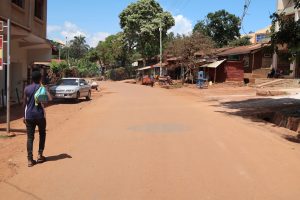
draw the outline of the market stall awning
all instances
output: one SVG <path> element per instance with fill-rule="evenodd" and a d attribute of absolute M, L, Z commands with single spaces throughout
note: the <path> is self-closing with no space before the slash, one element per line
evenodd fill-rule
<path fill-rule="evenodd" d="M 212 63 L 200 66 L 200 67 L 207 68 L 214 68 L 215 69 L 222 64 L 222 63 L 226 61 L 226 59 L 218 61 Z"/>
<path fill-rule="evenodd" d="M 141 71 L 153 68 L 154 67 L 148 66 L 147 66 L 145 67 L 139 68 L 138 71 Z"/>
<path fill-rule="evenodd" d="M 51 64 L 51 62 L 34 62 L 33 65 L 39 65 L 50 66 Z"/>
<path fill-rule="evenodd" d="M 162 63 L 162 66 L 160 66 L 160 63 L 157 63 L 157 64 L 150 66 L 143 67 L 138 69 L 138 71 L 141 71 L 151 69 L 163 67 L 166 67 L 167 64 L 166 63 Z"/>

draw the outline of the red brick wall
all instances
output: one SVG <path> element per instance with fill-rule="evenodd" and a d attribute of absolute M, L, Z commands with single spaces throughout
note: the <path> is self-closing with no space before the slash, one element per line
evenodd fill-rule
<path fill-rule="evenodd" d="M 239 61 L 226 61 L 224 65 L 226 77 L 226 81 L 244 81 L 244 71 L 243 62 Z"/>

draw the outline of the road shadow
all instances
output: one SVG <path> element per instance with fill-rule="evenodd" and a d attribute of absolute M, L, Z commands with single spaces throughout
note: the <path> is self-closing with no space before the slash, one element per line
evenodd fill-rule
<path fill-rule="evenodd" d="M 73 157 L 68 154 L 64 153 L 62 154 L 51 156 L 46 157 L 46 161 L 49 162 L 62 160 L 66 159 L 70 159 Z"/>
<path fill-rule="evenodd" d="M 300 139 L 294 136 L 293 136 L 285 135 L 287 136 L 283 136 L 283 138 L 290 142 L 300 144 Z"/>
<path fill-rule="evenodd" d="M 54 99 L 52 103 L 53 105 L 62 104 L 80 104 L 80 103 L 89 101 L 91 100 L 81 99 L 76 100 L 72 99 L 55 99 L 55 101 Z"/>
<path fill-rule="evenodd" d="M 254 121 L 258 121 L 259 119 L 263 120 L 268 121 L 267 116 L 272 113 L 277 112 L 300 111 L 300 99 L 286 98 L 277 99 L 269 98 L 258 98 L 254 99 L 251 99 L 239 101 L 221 102 L 220 105 L 216 105 L 216 107 L 223 107 L 227 110 L 217 111 L 225 114 L 239 116 L 245 118 L 249 118 Z M 266 117 L 262 114 L 267 114 Z"/>
<path fill-rule="evenodd" d="M 9 130 L 13 133 L 15 133 L 19 135 L 26 135 L 27 134 L 27 130 L 25 129 L 11 129 Z M 6 128 L 0 128 L 0 132 L 6 132 Z"/>
<path fill-rule="evenodd" d="M 282 127 L 288 130 L 292 131 L 297 132 L 298 128 L 300 124 L 300 99 L 290 98 L 258 98 L 254 99 L 251 99 L 239 101 L 222 102 L 218 105 L 213 106 L 224 108 L 223 109 L 216 111 L 230 116 L 238 116 L 246 119 L 256 123 L 261 126 L 265 126 L 267 124 L 271 125 L 274 127 Z M 295 143 L 300 143 L 300 140 L 291 133 L 290 136 L 283 136 L 283 138 L 289 141 Z"/>
<path fill-rule="evenodd" d="M 14 105 L 12 106 L 11 107 L 11 113 L 10 117 L 11 121 L 17 120 L 22 118 L 23 116 L 24 118 L 24 110 L 22 105 Z M 6 109 L 4 108 L 0 108 L 0 124 L 5 123 L 6 123 Z"/>

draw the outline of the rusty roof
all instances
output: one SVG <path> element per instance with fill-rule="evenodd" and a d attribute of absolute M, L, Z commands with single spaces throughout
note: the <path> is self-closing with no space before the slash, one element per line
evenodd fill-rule
<path fill-rule="evenodd" d="M 168 61 L 177 61 L 181 60 L 181 57 L 171 57 L 166 60 Z"/>
<path fill-rule="evenodd" d="M 253 44 L 255 45 L 242 46 L 238 47 L 230 48 L 222 52 L 217 54 L 219 56 L 238 55 L 252 53 L 250 52 L 261 49 L 266 46 L 268 46 L 268 44 Z"/>

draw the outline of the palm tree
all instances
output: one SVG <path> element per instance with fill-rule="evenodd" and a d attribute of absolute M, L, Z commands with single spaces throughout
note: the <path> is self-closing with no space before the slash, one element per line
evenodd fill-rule
<path fill-rule="evenodd" d="M 86 40 L 84 36 L 80 35 L 81 36 L 75 36 L 73 40 L 70 41 L 70 57 L 74 58 L 75 59 L 79 59 L 83 58 L 90 48 L 88 44 L 86 44 Z"/>

